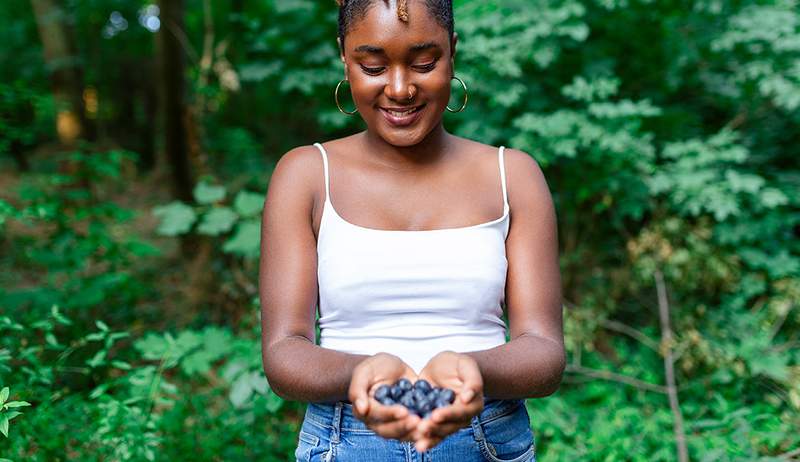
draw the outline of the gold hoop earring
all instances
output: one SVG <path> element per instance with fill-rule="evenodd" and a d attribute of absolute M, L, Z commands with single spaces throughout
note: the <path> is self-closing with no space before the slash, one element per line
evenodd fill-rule
<path fill-rule="evenodd" d="M 463 111 L 467 104 L 468 98 L 468 94 L 467 87 L 463 80 L 456 76 L 454 76 L 451 80 L 455 79 L 460 83 L 463 88 L 464 92 L 464 100 L 461 106 L 456 110 L 451 109 L 449 105 L 445 107 L 449 112 L 456 113 Z"/>
<path fill-rule="evenodd" d="M 344 114 L 348 115 L 352 115 L 358 112 L 357 108 L 354 110 L 350 112 L 344 110 L 341 105 L 339 99 L 338 93 L 339 89 L 342 84 L 342 83 L 347 82 L 347 79 L 342 79 L 337 85 L 334 92 L 335 100 L 338 110 Z"/>

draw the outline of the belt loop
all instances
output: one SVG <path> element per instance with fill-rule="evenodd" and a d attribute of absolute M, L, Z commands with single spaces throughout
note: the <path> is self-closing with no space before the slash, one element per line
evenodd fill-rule
<path fill-rule="evenodd" d="M 332 426 L 331 444 L 335 444 L 339 443 L 340 439 L 341 426 L 342 422 L 343 408 L 344 404 L 340 401 L 335 404 Z"/>
<path fill-rule="evenodd" d="M 484 434 L 482 428 L 479 416 L 478 414 L 471 419 L 471 424 L 474 434 L 475 438 L 477 442 L 481 442 L 484 438 Z"/>

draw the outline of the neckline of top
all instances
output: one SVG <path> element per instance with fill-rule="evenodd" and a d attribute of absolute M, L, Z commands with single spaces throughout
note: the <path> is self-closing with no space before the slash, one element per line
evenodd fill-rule
<path fill-rule="evenodd" d="M 458 227 L 442 228 L 423 230 L 396 230 L 373 228 L 363 226 L 352 223 L 343 218 L 336 210 L 327 196 L 326 197 L 323 212 L 326 207 L 332 211 L 334 217 L 343 223 L 349 226 L 360 230 L 385 233 L 435 233 L 445 231 L 461 231 L 481 228 L 493 225 L 503 221 L 509 216 L 509 207 L 505 204 L 503 215 L 495 219 L 478 224 Z"/>
<path fill-rule="evenodd" d="M 329 177 L 327 153 L 321 143 L 314 143 L 322 155 L 324 168 L 325 184 L 325 199 L 323 209 L 323 215 L 321 221 L 324 220 L 326 207 L 331 210 L 335 218 L 346 225 L 359 230 L 384 233 L 405 234 L 410 234 L 439 233 L 445 231 L 463 231 L 484 228 L 505 221 L 509 216 L 510 208 L 507 198 L 505 171 L 503 153 L 505 146 L 498 147 L 498 156 L 501 179 L 501 185 L 503 196 L 503 214 L 498 218 L 485 222 L 477 224 L 458 227 L 442 228 L 423 230 L 395 230 L 374 228 L 358 225 L 350 222 L 345 219 L 337 212 L 330 199 Z"/>

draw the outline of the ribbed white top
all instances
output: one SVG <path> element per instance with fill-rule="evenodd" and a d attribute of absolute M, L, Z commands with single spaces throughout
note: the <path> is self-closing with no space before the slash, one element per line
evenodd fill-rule
<path fill-rule="evenodd" d="M 504 204 L 504 215 L 492 221 L 465 227 L 428 230 L 384 230 L 362 227 L 344 220 L 331 204 L 327 153 L 321 144 L 315 143 L 323 158 L 326 194 L 317 242 L 318 267 L 320 346 L 354 354 L 391 353 L 401 358 L 418 373 L 432 356 L 443 350 L 463 352 L 487 349 L 505 343 L 505 326 L 502 315 L 507 269 L 505 242 L 509 227 L 509 209 L 502 147 L 497 151 Z"/>

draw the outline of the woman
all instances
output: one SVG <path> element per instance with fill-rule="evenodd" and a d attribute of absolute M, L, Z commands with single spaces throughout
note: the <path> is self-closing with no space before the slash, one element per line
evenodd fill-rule
<path fill-rule="evenodd" d="M 296 453 L 297 460 L 385 461 L 526 461 L 535 460 L 533 436 L 523 398 L 551 395 L 559 385 L 565 363 L 555 213 L 547 184 L 534 159 L 521 151 L 493 147 L 448 134 L 442 124 L 443 113 L 464 107 L 448 107 L 451 79 L 462 85 L 453 72 L 457 35 L 453 30 L 452 1 L 441 0 L 340 0 L 339 44 L 345 79 L 336 88 L 336 97 L 349 86 L 356 112 L 368 126 L 364 132 L 321 144 L 293 149 L 281 158 L 271 178 L 263 215 L 260 284 L 263 329 L 262 350 L 265 372 L 273 390 L 284 398 L 309 402 Z M 403 377 L 413 382 L 421 378 L 456 392 L 456 401 L 423 419 L 399 405 L 386 406 L 373 399 L 375 388 Z M 315 313 L 319 298 L 320 344 L 315 343 Z M 511 341 L 506 342 L 502 302 L 506 307 Z"/>

